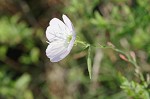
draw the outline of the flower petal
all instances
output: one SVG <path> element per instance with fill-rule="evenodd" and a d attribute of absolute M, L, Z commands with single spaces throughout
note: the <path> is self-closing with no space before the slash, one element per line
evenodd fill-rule
<path fill-rule="evenodd" d="M 58 55 L 50 59 L 52 63 L 53 62 L 57 62 L 65 58 L 65 57 L 71 52 L 66 50 L 68 49 L 64 49 L 61 53 L 57 54 Z"/>
<path fill-rule="evenodd" d="M 54 32 L 64 35 L 68 36 L 70 31 L 69 30 L 69 29 L 62 21 L 57 18 L 53 18 L 50 22 L 49 24 L 51 28 L 52 27 L 54 31 Z"/>
<path fill-rule="evenodd" d="M 59 39 L 63 40 L 66 40 L 68 36 L 69 34 L 70 36 L 70 31 L 68 27 L 60 20 L 56 18 L 54 18 L 50 21 L 49 25 L 51 25 L 47 27 L 46 32 L 46 36 L 49 41 L 52 42 L 56 40 L 61 40 Z"/>
<path fill-rule="evenodd" d="M 69 29 L 71 33 L 74 33 L 74 27 L 72 23 L 69 18 L 65 15 L 62 16 L 64 22 Z"/>
<path fill-rule="evenodd" d="M 67 36 L 62 34 L 63 33 L 60 33 L 58 29 L 56 30 L 50 26 L 48 26 L 46 30 L 46 35 L 47 39 L 51 42 L 59 40 L 63 40 L 63 41 L 67 39 Z"/>
<path fill-rule="evenodd" d="M 76 35 L 72 35 L 72 38 L 70 42 L 69 43 L 67 50 L 70 51 L 72 48 L 74 44 L 76 37 Z"/>
<path fill-rule="evenodd" d="M 63 50 L 67 48 L 65 44 L 64 46 L 65 43 L 60 41 L 57 41 L 50 43 L 47 48 L 46 51 L 46 56 L 47 54 L 48 58 L 52 58 L 53 57 L 59 53 Z"/>
<path fill-rule="evenodd" d="M 46 50 L 46 54 L 49 59 L 50 57 L 51 62 L 57 62 L 61 60 L 66 57 L 69 53 L 67 50 L 68 45 L 65 44 L 67 43 L 60 41 L 57 41 L 50 43 L 50 46 L 49 44 Z"/>

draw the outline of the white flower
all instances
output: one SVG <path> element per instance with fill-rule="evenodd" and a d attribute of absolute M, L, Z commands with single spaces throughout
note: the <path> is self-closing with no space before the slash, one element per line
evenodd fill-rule
<path fill-rule="evenodd" d="M 50 22 L 49 25 L 46 30 L 46 36 L 49 42 L 49 44 L 46 50 L 46 54 L 49 59 L 50 57 L 50 61 L 53 62 L 57 62 L 61 60 L 67 56 L 70 52 L 74 44 L 76 38 L 76 34 L 73 26 L 69 18 L 65 15 L 62 16 L 64 22 L 63 22 L 57 18 L 53 18 Z"/>

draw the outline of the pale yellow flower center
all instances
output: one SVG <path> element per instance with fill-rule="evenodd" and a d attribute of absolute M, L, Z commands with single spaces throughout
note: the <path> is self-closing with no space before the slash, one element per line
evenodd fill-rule
<path fill-rule="evenodd" d="M 68 44 L 71 40 L 72 39 L 72 35 L 69 35 L 67 38 L 67 39 Z"/>

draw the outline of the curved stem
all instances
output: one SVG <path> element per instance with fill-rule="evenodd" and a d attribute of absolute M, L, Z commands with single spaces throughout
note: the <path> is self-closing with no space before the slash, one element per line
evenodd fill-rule
<path fill-rule="evenodd" d="M 90 44 L 79 40 L 74 41 L 78 44 L 78 43 L 81 44 L 87 48 L 89 45 L 90 47 Z"/>

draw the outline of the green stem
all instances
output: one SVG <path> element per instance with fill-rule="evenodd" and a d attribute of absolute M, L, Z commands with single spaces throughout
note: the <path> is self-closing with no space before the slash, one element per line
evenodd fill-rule
<path fill-rule="evenodd" d="M 84 46 L 88 47 L 89 45 L 90 47 L 90 44 L 79 40 L 76 40 L 77 45 L 78 43 L 83 45 Z"/>
<path fill-rule="evenodd" d="M 124 55 L 128 58 L 129 62 L 133 64 L 135 67 L 136 70 L 137 68 L 138 72 L 136 72 L 140 78 L 143 82 L 145 81 L 143 75 L 140 70 L 139 66 L 137 65 L 136 61 L 132 61 L 130 57 L 131 56 L 129 56 L 124 52 L 114 47 L 108 46 L 96 45 L 92 45 L 88 43 L 78 40 L 74 41 L 78 44 L 78 43 L 81 44 L 87 48 L 88 47 L 92 47 L 101 48 L 105 49 L 103 48 L 109 48 L 115 51 Z M 90 73 L 90 72 L 89 71 L 89 73 Z"/>

